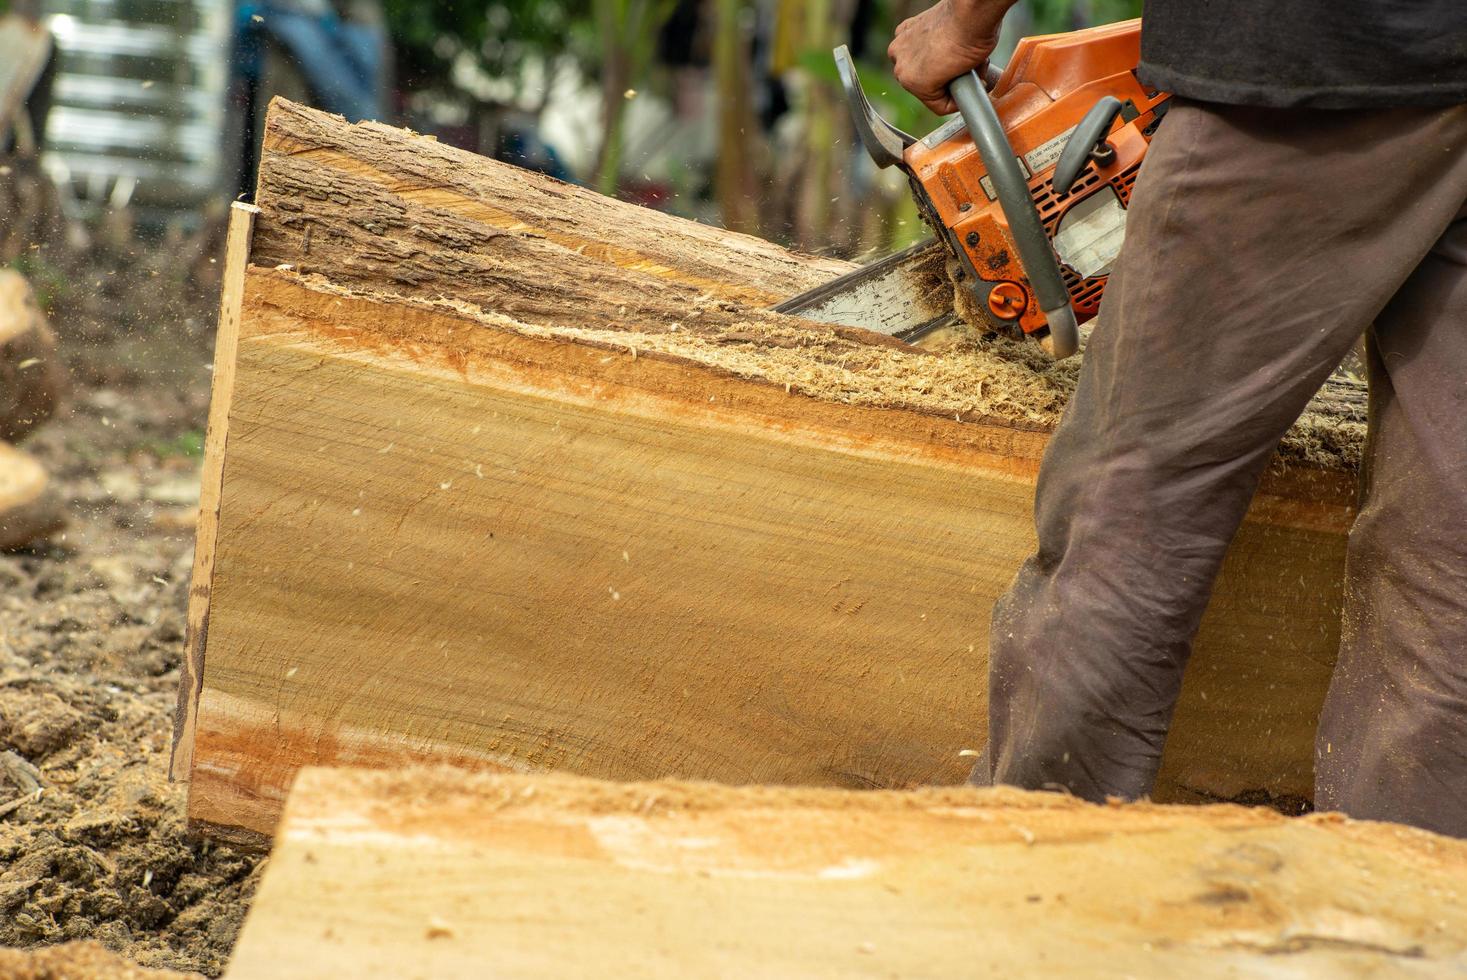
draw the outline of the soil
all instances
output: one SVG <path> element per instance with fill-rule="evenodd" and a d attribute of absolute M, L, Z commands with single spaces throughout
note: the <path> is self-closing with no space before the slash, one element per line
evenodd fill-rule
<path fill-rule="evenodd" d="M 259 876 L 259 858 L 186 835 L 183 788 L 166 777 L 196 514 L 203 427 L 207 409 L 213 302 L 208 271 L 188 267 L 166 239 L 144 252 L 92 243 L 84 255 L 59 247 L 26 258 L 60 340 L 74 394 L 55 419 L 23 444 L 50 469 L 69 524 L 48 542 L 0 556 L 0 946 L 29 948 L 89 939 L 139 965 L 220 974 Z M 82 945 L 36 958 L 0 951 L 0 972 L 7 976 L 127 976 L 95 946 Z"/>

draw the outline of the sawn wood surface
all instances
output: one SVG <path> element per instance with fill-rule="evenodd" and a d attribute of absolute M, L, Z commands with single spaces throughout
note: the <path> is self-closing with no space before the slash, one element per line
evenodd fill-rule
<path fill-rule="evenodd" d="M 302 774 L 227 975 L 230 980 L 284 980 L 331 976 L 452 978 L 578 976 L 635 977 L 1442 977 L 1467 972 L 1467 843 L 1403 827 L 1320 817 L 1294 819 L 1238 806 L 1092 806 L 1050 794 L 969 790 L 861 793 L 789 789 L 740 789 L 672 783 L 614 785 L 555 777 L 487 777 L 442 770 L 377 773 L 308 769 Z"/>
<path fill-rule="evenodd" d="M 222 473 L 205 649 L 192 738 L 190 815 L 198 825 L 238 837 L 270 833 L 299 766 L 446 761 L 499 770 L 565 770 L 594 776 L 877 787 L 961 781 L 983 737 L 989 610 L 1033 545 L 1030 503 L 1046 430 L 1008 403 L 1006 415 L 943 411 L 932 392 L 967 385 L 982 356 L 955 363 L 860 330 L 829 330 L 758 309 L 844 267 L 616 202 L 379 125 L 356 126 L 279 103 L 267 132 L 255 237 L 244 279 L 227 430 L 208 447 Z M 1271 477 L 1231 553 L 1203 626 L 1159 787 L 1174 799 L 1310 792 L 1312 731 L 1336 647 L 1350 474 L 1297 466 Z M 885 404 L 871 377 L 890 377 L 903 388 Z"/>

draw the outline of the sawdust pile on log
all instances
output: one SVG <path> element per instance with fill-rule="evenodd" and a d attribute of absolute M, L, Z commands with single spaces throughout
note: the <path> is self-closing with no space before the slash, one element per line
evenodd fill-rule
<path fill-rule="evenodd" d="M 880 341 L 874 336 L 759 311 L 735 308 L 705 293 L 691 307 L 718 310 L 695 328 L 645 330 L 613 321 L 593 327 L 530 323 L 459 300 L 407 296 L 375 290 L 342 288 L 319 274 L 300 276 L 283 269 L 280 273 L 318 291 L 448 311 L 498 329 L 592 345 L 630 357 L 659 356 L 694 362 L 718 372 L 782 387 L 791 394 L 867 407 L 900 408 L 963 421 L 996 421 L 1027 430 L 1044 431 L 1054 428 L 1079 378 L 1081 358 L 1055 362 L 1033 341 L 969 334 L 934 352 Z M 1357 468 L 1365 431 L 1363 386 L 1336 379 L 1330 383 L 1281 443 L 1278 464 L 1302 463 L 1330 469 Z"/>

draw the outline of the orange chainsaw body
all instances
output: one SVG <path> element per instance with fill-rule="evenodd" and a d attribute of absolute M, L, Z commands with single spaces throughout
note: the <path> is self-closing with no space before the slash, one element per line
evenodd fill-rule
<path fill-rule="evenodd" d="M 1039 216 L 1060 258 L 1061 273 L 1080 323 L 1096 314 L 1110 269 L 1107 262 L 1115 220 L 1123 221 L 1137 173 L 1170 96 L 1143 86 L 1134 74 L 1140 58 L 1140 20 L 1136 20 L 1069 33 L 1023 39 L 989 95 L 1027 179 Z M 963 274 L 977 276 L 972 291 L 996 326 L 1011 325 L 1033 334 L 1046 325 L 1009 234 L 1009 225 L 988 181 L 982 160 L 960 119 L 956 119 L 906 148 L 903 158 L 927 220 L 968 265 Z M 1067 138 L 1087 112 L 1104 96 L 1113 96 L 1124 105 L 1107 139 L 1115 151 L 1110 161 L 1089 163 L 1067 195 L 1056 194 L 1050 179 Z M 1071 256 L 1057 239 L 1074 214 L 1073 231 L 1062 240 L 1076 243 Z"/>

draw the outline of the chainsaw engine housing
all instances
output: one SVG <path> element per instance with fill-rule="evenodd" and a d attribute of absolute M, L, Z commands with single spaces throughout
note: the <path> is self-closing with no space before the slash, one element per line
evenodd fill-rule
<path fill-rule="evenodd" d="M 1168 104 L 1169 95 L 1143 86 L 1134 74 L 1140 58 L 1140 20 L 1136 20 L 1064 34 L 1024 38 L 989 94 L 1055 255 L 1078 322 L 1094 317 L 1124 233 L 1125 219 L 1137 173 Z M 962 118 L 956 116 L 928 136 L 915 140 L 896 133 L 903 145 L 900 167 L 907 173 L 923 216 L 958 260 L 960 285 L 969 288 L 990 325 L 1043 336 L 1047 324 L 1017 250 L 1004 209 Z M 1120 110 L 1066 193 L 1052 184 L 1057 162 L 1084 118 L 1108 96 L 1118 101 Z"/>

